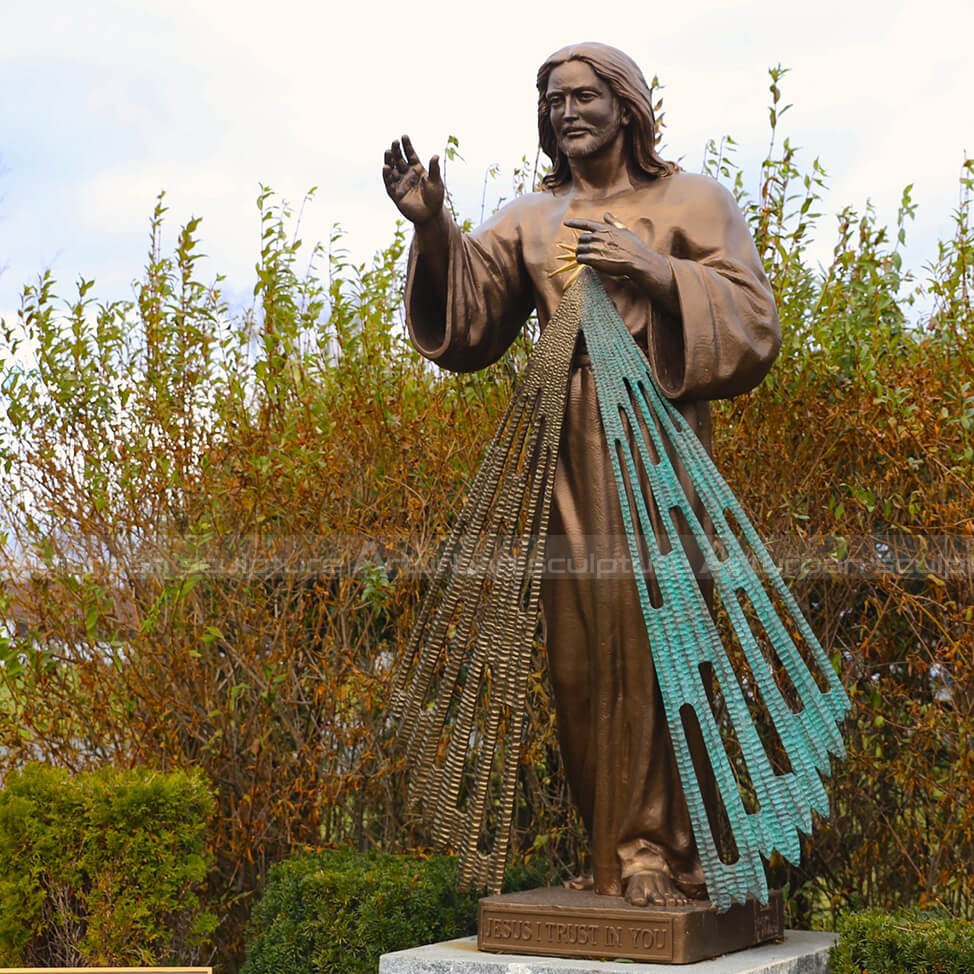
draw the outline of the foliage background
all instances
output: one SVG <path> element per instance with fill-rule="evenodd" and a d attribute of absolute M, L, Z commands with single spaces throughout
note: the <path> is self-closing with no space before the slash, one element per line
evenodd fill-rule
<path fill-rule="evenodd" d="M 5 323 L 0 347 L 2 559 L 0 662 L 0 774 L 39 758 L 71 771 L 106 765 L 201 770 L 215 793 L 208 900 L 221 919 L 211 952 L 230 969 L 240 962 L 248 913 L 273 864 L 301 847 L 341 843 L 360 850 L 421 848 L 423 838 L 405 818 L 401 771 L 392 752 L 385 693 L 421 596 L 423 578 L 530 347 L 530 330 L 495 368 L 472 377 L 437 374 L 408 347 L 401 326 L 403 232 L 368 267 L 349 264 L 337 233 L 326 248 L 301 246 L 299 213 L 264 190 L 258 200 L 263 233 L 251 310 L 230 311 L 216 282 L 196 280 L 198 218 L 184 225 L 171 255 L 163 246 L 165 200 L 155 207 L 147 263 L 132 300 L 97 302 L 90 280 L 61 302 L 49 274 L 25 288 L 19 321 Z M 717 463 L 776 553 L 853 697 L 848 756 L 831 781 L 834 821 L 811 840 L 801 869 L 771 862 L 774 879 L 787 884 L 792 923 L 831 925 L 837 912 L 859 905 L 940 904 L 958 916 L 974 917 L 974 757 L 974 641 L 972 637 L 974 234 L 969 217 L 974 161 L 964 162 L 953 234 L 915 277 L 898 255 L 914 208 L 907 188 L 896 228 L 880 227 L 870 209 L 837 214 L 831 263 L 813 267 L 807 251 L 812 232 L 827 233 L 816 204 L 827 175 L 817 161 L 801 169 L 796 148 L 774 137 L 783 111 L 776 68 L 772 72 L 772 140 L 755 199 L 747 195 L 728 136 L 712 145 L 706 168 L 736 190 L 777 294 L 786 341 L 778 364 L 759 390 L 715 409 Z M 581 828 L 567 801 L 539 644 L 517 827 L 519 854 L 559 870 L 585 862 Z M 911 320 L 905 312 L 917 295 L 929 312 Z M 523 190 L 532 180 L 528 164 L 514 178 Z"/>

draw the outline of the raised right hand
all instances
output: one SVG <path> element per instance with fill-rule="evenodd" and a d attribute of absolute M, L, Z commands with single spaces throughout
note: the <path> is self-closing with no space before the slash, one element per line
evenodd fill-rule
<path fill-rule="evenodd" d="M 384 155 L 383 177 L 388 194 L 403 215 L 415 225 L 424 224 L 438 215 L 443 208 L 445 189 L 441 176 L 438 156 L 433 156 L 430 161 L 428 173 L 421 163 L 408 136 L 403 134 L 401 142 L 394 140 Z"/>

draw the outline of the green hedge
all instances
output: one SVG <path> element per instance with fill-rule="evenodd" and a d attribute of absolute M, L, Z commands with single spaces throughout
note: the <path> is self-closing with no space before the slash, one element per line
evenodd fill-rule
<path fill-rule="evenodd" d="M 215 917 L 202 909 L 199 888 L 209 869 L 203 846 L 213 801 L 203 781 L 184 773 L 160 774 L 141 769 L 120 772 L 110 768 L 74 776 L 43 764 L 31 764 L 9 775 L 0 796 L 0 966 L 111 966 L 185 964 L 196 960 L 206 935 L 215 927 Z"/>
<path fill-rule="evenodd" d="M 830 952 L 831 974 L 971 974 L 974 970 L 974 924 L 939 913 L 910 910 L 888 913 L 878 909 L 847 915 L 839 924 L 839 941 Z"/>
<path fill-rule="evenodd" d="M 361 855 L 348 850 L 321 850 L 296 856 L 273 867 L 265 893 L 253 912 L 243 974 L 280 974 L 286 970 L 318 974 L 375 974 L 382 953 L 475 934 L 479 892 L 457 893 L 457 860 L 446 857 L 418 858 L 370 852 Z M 509 872 L 505 888 L 514 889 L 545 884 L 542 876 L 521 869 Z"/>

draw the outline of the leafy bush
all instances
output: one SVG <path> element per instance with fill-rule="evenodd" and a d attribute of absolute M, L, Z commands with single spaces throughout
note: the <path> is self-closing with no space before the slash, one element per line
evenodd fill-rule
<path fill-rule="evenodd" d="M 215 917 L 201 908 L 200 888 L 210 865 L 204 855 L 206 825 L 214 804 L 201 780 L 180 772 L 164 775 L 140 769 L 119 773 L 109 768 L 73 777 L 63 770 L 31 763 L 21 771 L 10 773 L 0 797 L 0 964 L 40 966 L 151 965 L 194 962 L 202 942 L 215 926 Z"/>
<path fill-rule="evenodd" d="M 841 920 L 838 928 L 840 939 L 830 952 L 831 974 L 953 974 L 967 974 L 974 969 L 974 924 L 939 913 L 914 910 L 903 910 L 890 914 L 875 909 L 848 915 Z"/>
<path fill-rule="evenodd" d="M 281 971 L 308 971 L 317 974 L 373 974 L 383 953 L 473 934 L 476 930 L 478 892 L 457 893 L 457 860 L 445 857 L 422 858 L 373 853 L 359 854 L 346 850 L 324 850 L 294 857 L 273 868 L 263 897 L 254 910 L 244 974 L 277 974 Z M 507 889 L 523 888 L 543 882 L 542 876 L 522 870 L 508 873 Z"/>

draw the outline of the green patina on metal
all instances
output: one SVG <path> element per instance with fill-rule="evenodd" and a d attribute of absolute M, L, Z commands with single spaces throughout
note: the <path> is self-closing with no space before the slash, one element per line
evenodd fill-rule
<path fill-rule="evenodd" d="M 794 864 L 800 859 L 800 834 L 812 831 L 812 810 L 827 816 L 828 802 L 821 776 L 829 772 L 829 754 L 844 754 L 838 725 L 850 704 L 835 672 L 751 524 L 691 427 L 656 387 L 647 362 L 592 271 L 583 270 L 543 332 L 443 551 L 392 689 L 393 713 L 401 720 L 399 737 L 411 768 L 410 800 L 429 824 L 434 841 L 458 850 L 462 884 L 499 889 L 507 854 L 523 731 L 527 681 L 537 624 L 548 519 L 571 364 L 579 330 L 585 334 L 633 565 L 645 569 L 634 573 L 674 749 L 711 900 L 721 911 L 752 896 L 766 903 L 768 892 L 762 860 L 776 850 Z M 752 673 L 742 677 L 726 650 L 682 544 L 676 510 L 702 553 Z M 698 774 L 712 771 L 738 854 L 733 859 L 720 847 L 707 814 Z M 773 765 L 747 704 L 761 698 L 791 766 L 785 772 Z M 740 602 L 743 595 L 798 695 L 789 706 Z M 702 731 L 712 769 L 695 769 L 682 721 L 691 709 Z M 733 760 L 723 739 L 730 723 L 758 806 L 746 809 Z M 680 483 L 671 454 L 684 469 L 712 526 L 716 547 Z M 723 721 L 714 713 L 702 667 L 712 667 L 726 711 Z M 649 516 L 652 504 L 674 528 L 664 553 Z M 794 625 L 825 688 L 821 690 L 785 624 Z M 654 606 L 646 579 L 654 575 L 661 599 Z M 730 527 L 729 516 L 739 525 L 740 539 Z"/>
<path fill-rule="evenodd" d="M 645 544 L 662 599 L 658 607 L 653 606 L 644 573 L 634 573 L 676 755 L 711 898 L 721 911 L 751 895 L 767 903 L 768 890 L 761 858 L 776 850 L 795 865 L 801 857 L 800 834 L 812 831 L 811 810 L 828 815 L 828 799 L 820 776 L 829 772 L 829 754 L 845 754 L 838 726 L 850 704 L 835 672 L 746 515 L 686 420 L 655 386 L 647 359 L 632 339 L 594 273 L 586 273 L 580 282 L 584 294 L 583 329 L 594 374 L 603 428 L 608 441 L 633 565 L 642 564 L 641 542 Z M 680 510 L 702 552 L 756 682 L 747 692 L 762 697 L 792 768 L 787 774 L 775 771 L 753 721 L 741 685 L 698 584 L 672 517 L 662 518 L 674 528 L 668 553 L 662 552 L 640 484 L 640 468 L 648 479 L 653 502 L 664 515 Z M 708 819 L 680 713 L 688 704 L 699 722 L 739 856 L 733 863 L 722 862 Z M 755 792 L 759 809 L 748 813 L 707 692 L 700 665 L 709 663 L 713 668 Z M 787 703 L 743 611 L 738 593 L 745 593 L 798 693 L 802 707 L 796 714 Z M 808 646 L 828 688 L 821 692 L 750 560 L 751 554 Z M 683 489 L 668 454 L 668 444 L 685 468 L 721 545 L 719 554 Z M 728 512 L 742 528 L 743 545 L 728 525 Z M 643 434 L 628 435 L 643 428 L 653 444 L 652 455 Z"/>

